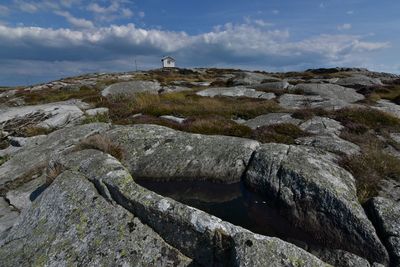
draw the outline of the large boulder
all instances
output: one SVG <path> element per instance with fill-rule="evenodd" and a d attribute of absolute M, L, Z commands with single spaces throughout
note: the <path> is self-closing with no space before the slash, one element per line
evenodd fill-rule
<path fill-rule="evenodd" d="M 134 125 L 117 127 L 107 132 L 107 136 L 112 140 L 120 145 L 125 151 L 126 156 L 124 162 L 130 171 L 135 177 L 142 178 L 149 178 L 159 180 L 200 180 L 216 181 L 226 183 L 230 183 L 239 182 L 253 151 L 259 147 L 259 143 L 253 140 L 244 139 L 235 137 L 219 136 L 212 136 L 196 134 L 192 134 L 176 131 L 166 127 L 154 125 Z"/>
<path fill-rule="evenodd" d="M 111 202 L 115 201 L 157 232 L 165 241 L 192 259 L 195 265 L 207 266 L 329 266 L 314 256 L 295 246 L 279 239 L 258 235 L 219 219 L 199 210 L 187 206 L 168 198 L 163 197 L 136 184 L 126 168 L 117 160 L 109 155 L 91 150 L 84 150 L 66 156 L 61 160 L 66 169 L 72 169 L 78 171 L 95 184 L 102 196 Z"/>
<path fill-rule="evenodd" d="M 322 149 L 329 152 L 342 154 L 350 156 L 362 152 L 359 146 L 355 144 L 341 138 L 334 134 L 330 135 L 316 135 L 304 137 L 297 138 L 295 141 L 296 144 L 301 145 Z"/>
<path fill-rule="evenodd" d="M 383 240 L 389 252 L 390 257 L 392 266 L 400 266 L 400 202 L 381 197 L 375 197 L 370 200 L 367 204 L 367 209 L 369 213 L 370 217 L 378 231 L 379 234 Z"/>
<path fill-rule="evenodd" d="M 75 171 L 65 171 L 55 181 L 33 204 L 30 209 L 24 211 L 6 237 L 0 241 L 0 257 L 2 266 L 62 266 L 67 265 L 78 266 L 189 266 L 191 260 L 165 242 L 159 235 L 122 207 L 108 201 L 99 194 L 95 186 L 80 173 Z"/>
<path fill-rule="evenodd" d="M 150 93 L 157 94 L 160 89 L 161 89 L 161 85 L 157 82 L 153 81 L 147 81 L 135 80 L 137 81 L 122 82 L 113 84 L 105 88 L 102 92 L 102 96 L 108 97 L 113 96 L 123 95 L 124 96 L 131 96 L 136 94 L 145 92 Z"/>
<path fill-rule="evenodd" d="M 292 85 L 290 85 L 288 81 L 284 80 L 285 81 L 268 82 L 256 85 L 252 85 L 248 87 L 250 87 L 257 90 L 264 91 L 280 92 L 284 92 L 287 88 L 288 89 L 292 87 Z"/>
<path fill-rule="evenodd" d="M 364 99 L 364 96 L 356 92 L 354 89 L 348 88 L 333 84 L 316 84 L 311 83 L 309 84 L 297 84 L 293 89 L 293 91 L 301 91 L 309 95 L 318 95 L 328 100 L 338 100 L 343 101 L 349 103 L 353 103 Z"/>
<path fill-rule="evenodd" d="M 344 86 L 357 88 L 362 87 L 376 86 L 380 86 L 383 85 L 383 84 L 379 78 L 374 78 L 363 75 L 357 75 L 349 77 L 341 78 L 336 82 L 336 84 Z"/>
<path fill-rule="evenodd" d="M 248 186 L 275 199 L 282 206 L 282 214 L 305 231 L 309 233 L 316 241 L 334 248 L 340 248 L 359 255 L 370 260 L 384 263 L 387 262 L 387 253 L 377 236 L 374 228 L 366 216 L 356 197 L 355 181 L 352 175 L 334 163 L 335 157 L 328 153 L 323 153 L 309 148 L 298 146 L 291 146 L 271 143 L 263 145 L 254 154 L 244 178 Z"/>
<path fill-rule="evenodd" d="M 197 95 L 202 96 L 213 97 L 218 96 L 239 97 L 244 97 L 262 99 L 271 99 L 275 98 L 275 94 L 271 93 L 267 93 L 244 87 L 222 87 L 220 88 L 211 88 L 200 91 L 196 93 Z"/>
<path fill-rule="evenodd" d="M 260 84 L 264 82 L 267 82 L 280 81 L 280 79 L 272 76 L 260 73 L 250 72 L 241 72 L 237 74 L 236 75 L 236 76 L 230 79 L 228 82 L 234 86 L 243 85 L 253 85 Z"/>
<path fill-rule="evenodd" d="M 329 118 L 317 116 L 314 117 L 300 124 L 299 127 L 303 130 L 313 134 L 320 135 L 332 135 L 330 134 L 340 135 L 341 130 L 345 127 L 341 124 L 341 123 L 335 120 Z"/>
<path fill-rule="evenodd" d="M 277 124 L 285 123 L 289 123 L 297 125 L 301 123 L 303 121 L 292 117 L 290 113 L 268 113 L 270 114 L 261 115 L 249 120 L 242 124 L 254 129 L 255 129 L 259 127 L 272 125 Z"/>

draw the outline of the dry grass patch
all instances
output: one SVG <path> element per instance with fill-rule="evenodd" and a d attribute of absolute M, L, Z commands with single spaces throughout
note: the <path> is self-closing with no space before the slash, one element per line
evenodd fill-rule
<path fill-rule="evenodd" d="M 368 199 L 377 195 L 379 183 L 381 180 L 390 178 L 395 180 L 400 181 L 400 161 L 399 159 L 384 152 L 380 146 L 372 145 L 363 150 L 363 154 L 345 157 L 341 160 L 340 165 L 350 171 L 356 179 L 357 193 L 360 203 L 365 203 Z"/>
<path fill-rule="evenodd" d="M 378 132 L 385 130 L 389 132 L 396 131 L 400 131 L 400 119 L 397 118 L 387 113 L 383 112 L 370 108 L 347 108 L 335 112 L 332 117 L 340 122 L 351 131 L 359 134 L 365 133 L 368 129 Z"/>
<path fill-rule="evenodd" d="M 274 143 L 295 144 L 295 139 L 311 135 L 302 130 L 297 126 L 293 124 L 287 123 L 278 124 L 260 127 L 253 131 L 252 138 L 263 143 L 268 143 L 272 142 Z"/>
<path fill-rule="evenodd" d="M 108 114 L 109 113 L 100 113 L 102 114 L 97 114 L 93 116 L 87 116 L 82 120 L 81 124 L 97 123 L 99 122 L 104 123 L 108 123 L 110 122 L 110 118 Z"/>
<path fill-rule="evenodd" d="M 62 165 L 60 161 L 56 160 L 51 160 L 53 161 L 50 161 L 46 169 L 46 175 L 45 184 L 48 185 L 52 184 L 55 179 L 65 170 L 64 166 Z"/>
<path fill-rule="evenodd" d="M 269 100 L 263 100 L 243 98 L 239 99 L 220 97 L 211 98 L 207 97 L 203 97 L 188 93 L 171 93 L 169 94 L 159 95 L 143 94 L 136 96 L 134 100 L 133 109 L 133 113 L 141 113 L 156 116 L 167 115 L 184 116 L 182 117 L 208 115 L 216 115 L 228 118 L 241 117 L 239 118 L 249 119 L 259 115 L 277 111 L 281 109 L 276 102 Z"/>
<path fill-rule="evenodd" d="M 219 116 L 200 116 L 198 117 L 191 117 L 187 119 L 184 123 L 182 127 L 183 130 L 188 132 L 204 134 L 213 135 L 221 135 L 241 137 L 251 137 L 252 132 L 251 128 L 237 123 L 229 119 Z"/>
<path fill-rule="evenodd" d="M 95 103 L 100 102 L 102 99 L 100 95 L 100 91 L 99 89 L 86 86 L 82 86 L 79 90 L 72 90 L 60 89 L 56 90 L 52 89 L 33 91 L 21 90 L 15 94 L 17 96 L 22 97 L 27 104 L 42 104 L 55 102 L 64 101 L 71 99 L 81 99 L 86 102 Z"/>
<path fill-rule="evenodd" d="M 97 134 L 92 136 L 91 136 L 83 140 L 77 145 L 76 150 L 93 149 L 99 150 L 111 155 L 119 160 L 123 160 L 124 156 L 124 152 L 121 146 L 117 144 L 115 144 L 112 140 L 105 136 L 99 135 L 101 134 Z"/>

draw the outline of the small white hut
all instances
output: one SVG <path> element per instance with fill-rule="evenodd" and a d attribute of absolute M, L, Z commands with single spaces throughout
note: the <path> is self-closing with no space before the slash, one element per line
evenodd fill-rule
<path fill-rule="evenodd" d="M 163 69 L 164 68 L 174 68 L 175 66 L 175 64 L 176 60 L 170 56 L 167 56 L 161 59 Z"/>

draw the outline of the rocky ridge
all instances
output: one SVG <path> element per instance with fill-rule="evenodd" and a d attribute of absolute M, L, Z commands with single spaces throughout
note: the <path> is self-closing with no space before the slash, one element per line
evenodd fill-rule
<path fill-rule="evenodd" d="M 51 266 L 70 265 L 105 266 L 329 266 L 397 266 L 399 262 L 398 222 L 398 179 L 392 156 L 400 147 L 397 140 L 400 108 L 389 94 L 397 90 L 398 76 L 371 72 L 361 69 L 325 69 L 283 74 L 209 69 L 177 70 L 115 74 L 92 74 L 25 88 L 12 88 L 0 91 L 0 259 L 3 266 Z M 293 228 L 310 238 L 303 240 L 292 240 L 283 236 L 259 234 L 168 197 L 160 195 L 140 185 L 142 180 L 158 182 L 188 182 L 230 184 L 241 183 L 250 192 L 259 193 Z M 360 202 L 361 181 L 351 164 L 354 157 L 373 155 L 362 139 L 367 137 L 392 153 L 385 156 L 393 168 L 367 202 Z M 363 118 L 360 113 L 378 117 L 379 123 Z"/>

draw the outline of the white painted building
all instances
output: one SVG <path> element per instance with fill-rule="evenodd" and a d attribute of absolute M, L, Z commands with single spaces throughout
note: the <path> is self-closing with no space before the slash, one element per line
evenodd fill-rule
<path fill-rule="evenodd" d="M 173 58 L 169 56 L 167 56 L 161 59 L 161 60 L 163 68 L 174 68 L 175 66 L 175 62 L 177 61 Z"/>

